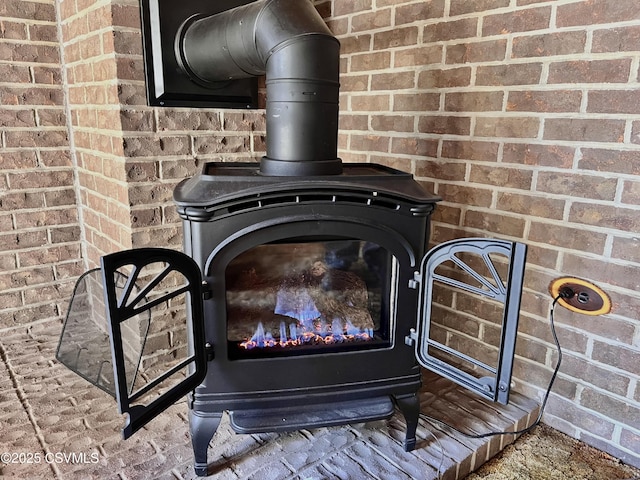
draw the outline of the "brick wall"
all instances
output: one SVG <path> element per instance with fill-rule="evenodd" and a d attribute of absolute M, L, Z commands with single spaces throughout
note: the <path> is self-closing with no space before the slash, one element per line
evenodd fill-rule
<path fill-rule="evenodd" d="M 640 83 L 640 17 L 635 0 L 412 0 L 315 0 L 342 45 L 340 156 L 345 160 L 379 162 L 411 172 L 444 199 L 434 216 L 433 243 L 456 237 L 491 236 L 525 241 L 530 247 L 515 373 L 517 390 L 540 399 L 556 358 L 547 324 L 550 279 L 573 274 L 594 281 L 611 295 L 615 311 L 598 319 L 557 310 L 558 331 L 566 356 L 545 420 L 553 426 L 630 462 L 640 465 L 640 388 L 638 372 L 640 337 L 638 274 L 640 244 L 637 239 L 640 187 Z M 180 226 L 171 202 L 172 188 L 206 160 L 256 160 L 264 150 L 264 111 L 161 109 L 145 106 L 138 5 L 134 0 L 58 1 L 64 70 L 55 38 L 55 2 L 9 0 L 0 7 L 0 60 L 2 91 L 1 235 L 6 240 L 1 254 L 3 291 L 2 327 L 57 317 L 70 284 L 64 279 L 77 275 L 82 244 L 87 265 L 93 265 L 101 253 L 124 248 L 157 245 L 180 248 Z M 55 301 L 37 298 L 31 285 L 47 287 Z M 75 177 L 78 208 L 73 210 Z"/>
<path fill-rule="evenodd" d="M 63 313 L 76 276 L 82 271 L 80 231 L 76 207 L 75 178 L 69 144 L 54 1 L 29 2 L 8 0 L 0 5 L 0 330 L 58 318 Z"/>
<path fill-rule="evenodd" d="M 69 135 L 77 164 L 78 186 L 78 210 L 81 220 L 86 250 L 86 260 L 89 266 L 95 266 L 102 254 L 131 247 L 131 230 L 119 103 L 121 59 L 116 52 L 117 37 L 114 31 L 112 18 L 118 18 L 119 10 L 111 5 L 109 0 L 74 1 L 64 0 L 58 2 L 60 24 L 60 37 L 68 112 L 70 119 Z"/>
<path fill-rule="evenodd" d="M 640 224 L 640 82 L 640 17 L 635 0 L 490 0 L 486 1 L 450 0 L 414 1 L 390 0 L 322 1 L 330 26 L 342 41 L 341 156 L 347 160 L 374 161 L 409 170 L 444 199 L 434 216 L 433 243 L 466 236 L 490 236 L 525 241 L 530 247 L 515 375 L 516 389 L 540 399 L 556 360 L 547 320 L 551 299 L 546 289 L 553 278 L 570 274 L 594 281 L 610 294 L 615 308 L 610 315 L 593 318 L 560 309 L 556 314 L 558 334 L 565 351 L 565 360 L 544 421 L 636 465 L 640 463 L 640 387 L 638 366 L 640 362 L 639 228 Z"/>

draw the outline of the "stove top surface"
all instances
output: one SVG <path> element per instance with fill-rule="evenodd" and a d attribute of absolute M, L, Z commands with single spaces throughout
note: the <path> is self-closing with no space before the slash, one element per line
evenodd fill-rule
<path fill-rule="evenodd" d="M 366 192 L 374 196 L 381 195 L 399 198 L 413 202 L 433 204 L 441 199 L 428 191 L 408 173 L 378 164 L 360 163 L 345 163 L 341 175 L 305 176 L 267 176 L 260 173 L 259 163 L 243 162 L 209 162 L 204 165 L 200 173 L 181 182 L 174 191 L 174 200 L 179 207 L 207 207 L 235 199 L 284 192 L 291 193 L 315 191 L 324 192 Z"/>

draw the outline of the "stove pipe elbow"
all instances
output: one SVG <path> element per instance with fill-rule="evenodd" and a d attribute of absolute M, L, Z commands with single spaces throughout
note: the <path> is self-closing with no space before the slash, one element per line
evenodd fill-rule
<path fill-rule="evenodd" d="M 266 103 L 267 153 L 261 160 L 260 171 L 264 175 L 300 176 L 341 174 L 342 162 L 337 156 L 340 45 L 309 0 L 261 0 L 250 4 L 207 17 L 194 16 L 183 24 L 176 38 L 176 56 L 182 69 L 196 82 L 215 88 L 220 82 L 266 74 Z"/>

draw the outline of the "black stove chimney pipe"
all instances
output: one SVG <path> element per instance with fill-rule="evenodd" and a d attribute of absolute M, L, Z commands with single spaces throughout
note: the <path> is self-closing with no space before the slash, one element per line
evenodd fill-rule
<path fill-rule="evenodd" d="M 176 40 L 176 55 L 182 68 L 194 81 L 212 86 L 223 81 L 266 74 L 267 153 L 261 160 L 260 170 L 263 175 L 286 176 L 308 176 L 341 174 L 343 162 L 337 156 L 339 77 L 339 44 L 309 0 L 261 0 L 250 4 L 207 17 L 193 16 L 185 22 L 178 33 Z"/>

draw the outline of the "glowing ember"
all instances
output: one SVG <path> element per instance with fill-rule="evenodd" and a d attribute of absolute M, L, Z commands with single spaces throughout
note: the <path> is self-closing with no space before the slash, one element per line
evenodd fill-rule
<path fill-rule="evenodd" d="M 240 347 L 247 349 L 259 348 L 282 347 L 288 347 L 306 345 L 326 345 L 346 342 L 363 341 L 373 340 L 374 336 L 373 329 L 369 328 L 363 330 L 356 327 L 347 321 L 345 329 L 341 320 L 335 318 L 330 325 L 320 322 L 314 323 L 313 331 L 309 331 L 305 325 L 290 323 L 288 330 L 285 322 L 281 322 L 279 330 L 280 334 L 280 339 L 275 339 L 270 332 L 266 332 L 262 323 L 258 323 L 257 329 L 252 338 L 240 343 Z"/>

